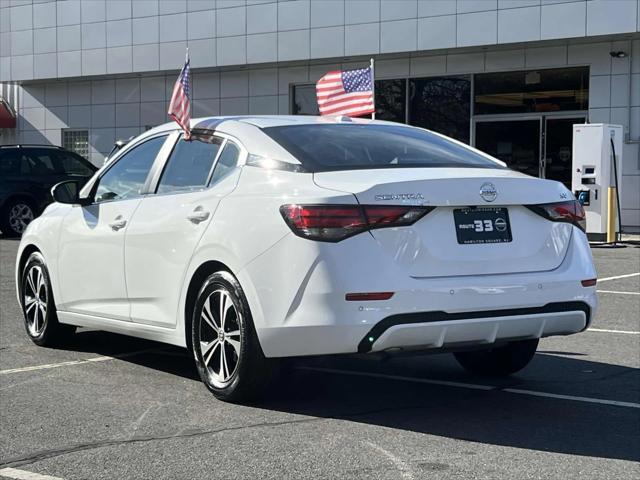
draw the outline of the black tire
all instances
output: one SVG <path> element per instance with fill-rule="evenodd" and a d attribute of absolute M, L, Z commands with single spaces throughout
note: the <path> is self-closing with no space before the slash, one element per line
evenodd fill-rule
<path fill-rule="evenodd" d="M 229 402 L 245 402 L 256 399 L 262 395 L 269 384 L 273 369 L 271 361 L 265 358 L 259 343 L 247 301 L 241 287 L 235 277 L 227 271 L 219 271 L 209 276 L 202 285 L 195 304 L 192 320 L 192 343 L 196 366 L 201 379 L 216 398 Z M 220 315 L 223 302 L 233 302 L 224 315 Z M 224 324 L 218 319 L 225 318 Z"/>
<path fill-rule="evenodd" d="M 29 257 L 22 272 L 20 296 L 25 328 L 30 339 L 39 346 L 57 346 L 65 343 L 75 331 L 76 327 L 59 323 L 57 316 L 55 304 L 51 287 L 50 277 L 41 252 L 34 252 Z"/>
<path fill-rule="evenodd" d="M 528 365 L 534 356 L 539 342 L 537 339 L 526 340 L 511 342 L 501 346 L 485 350 L 462 352 L 455 352 L 455 357 L 462 367 L 469 372 L 475 374 L 493 376 L 506 376 L 518 372 Z"/>
<path fill-rule="evenodd" d="M 36 210 L 30 201 L 23 199 L 17 198 L 8 200 L 0 212 L 0 229 L 5 236 L 12 237 L 21 236 L 27 226 L 36 216 Z"/>

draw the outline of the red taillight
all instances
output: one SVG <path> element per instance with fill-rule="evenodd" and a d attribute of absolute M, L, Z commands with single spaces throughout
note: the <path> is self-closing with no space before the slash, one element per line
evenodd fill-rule
<path fill-rule="evenodd" d="M 572 201 L 535 205 L 531 205 L 527 207 L 542 216 L 552 221 L 572 223 L 584 231 L 586 230 L 586 218 L 584 210 L 581 204 L 576 200 L 570 200 Z"/>
<path fill-rule="evenodd" d="M 583 287 L 591 287 L 596 286 L 597 282 L 597 278 L 592 279 L 582 280 L 581 283 Z"/>
<path fill-rule="evenodd" d="M 411 225 L 434 208 L 430 207 L 414 206 L 385 206 L 363 205 L 301 205 L 289 204 L 281 206 L 280 211 L 285 221 L 296 235 L 313 240 L 336 242 L 370 229 L 375 228 L 394 227 Z"/>
<path fill-rule="evenodd" d="M 394 206 L 378 206 L 364 205 L 363 207 L 370 228 L 379 228 L 391 226 L 404 226 L 413 224 L 433 208 L 428 207 Z"/>

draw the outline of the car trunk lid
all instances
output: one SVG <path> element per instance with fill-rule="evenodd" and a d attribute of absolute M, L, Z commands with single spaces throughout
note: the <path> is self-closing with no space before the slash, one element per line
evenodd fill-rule
<path fill-rule="evenodd" d="M 404 268 L 409 276 L 417 278 L 451 276 L 497 274 L 548 271 L 557 268 L 565 257 L 572 231 L 571 224 L 550 222 L 525 206 L 567 200 L 570 193 L 560 183 L 534 178 L 505 169 L 427 168 L 387 169 L 358 170 L 314 173 L 314 181 L 320 187 L 354 194 L 359 203 L 369 205 L 422 205 L 435 207 L 431 212 L 411 226 L 375 229 L 370 231 L 381 250 Z M 474 222 L 488 220 L 492 229 L 504 228 L 497 217 L 507 221 L 510 232 L 486 234 L 500 239 L 494 243 L 465 243 L 464 228 L 474 229 Z"/>

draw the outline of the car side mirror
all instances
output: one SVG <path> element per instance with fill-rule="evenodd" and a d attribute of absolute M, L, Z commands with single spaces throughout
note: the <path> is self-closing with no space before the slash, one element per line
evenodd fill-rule
<path fill-rule="evenodd" d="M 90 203 L 89 199 L 79 197 L 80 186 L 78 182 L 74 180 L 67 180 L 69 181 L 64 181 L 57 184 L 51 189 L 51 194 L 55 202 L 66 204 L 86 205 Z"/>

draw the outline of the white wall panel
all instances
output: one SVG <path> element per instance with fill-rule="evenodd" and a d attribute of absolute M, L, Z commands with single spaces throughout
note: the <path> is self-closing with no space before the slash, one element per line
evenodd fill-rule
<path fill-rule="evenodd" d="M 569 2 L 542 6 L 541 11 L 541 40 L 551 39 L 577 37 L 583 37 L 586 33 L 586 2 Z"/>
<path fill-rule="evenodd" d="M 380 46 L 380 52 L 385 53 L 411 51 L 416 50 L 417 46 L 417 19 L 411 19 L 409 20 L 403 20 L 383 22 L 381 25 Z"/>
<path fill-rule="evenodd" d="M 428 76 L 443 74 L 446 72 L 447 57 L 444 55 L 434 56 L 412 57 L 410 63 L 410 75 L 413 76 L 423 75 Z"/>
<path fill-rule="evenodd" d="M 418 19 L 417 46 L 418 50 L 433 50 L 447 48 L 454 48 L 456 45 L 456 15 L 448 15 L 444 16 L 438 16 Z"/>
<path fill-rule="evenodd" d="M 248 96 L 249 76 L 247 71 L 234 71 L 230 72 L 222 72 L 220 77 L 221 93 L 221 98 L 230 97 L 244 97 Z"/>
<path fill-rule="evenodd" d="M 404 19 L 416 18 L 417 14 L 417 0 L 381 0 L 381 6 L 380 10 L 381 14 L 381 21 L 399 20 Z"/>
<path fill-rule="evenodd" d="M 519 50 L 511 50 L 487 52 L 485 58 L 486 67 L 487 71 L 504 70 L 516 70 L 523 69 L 525 65 L 525 52 L 524 48 Z"/>
<path fill-rule="evenodd" d="M 358 2 L 348 1 L 345 4 L 345 22 L 347 25 L 352 24 L 378 22 L 380 19 L 380 0 L 359 0 Z"/>
<path fill-rule="evenodd" d="M 418 17 L 428 17 L 446 15 L 456 15 L 456 2 L 449 0 L 418 0 Z"/>
<path fill-rule="evenodd" d="M 310 58 L 344 57 L 344 26 L 336 26 L 338 27 L 315 28 L 311 30 L 310 45 Z"/>
<path fill-rule="evenodd" d="M 267 3 L 248 6 L 246 11 L 247 19 L 247 34 L 265 33 L 272 32 L 277 32 L 278 28 L 277 16 L 278 12 L 277 7 L 277 3 Z"/>
<path fill-rule="evenodd" d="M 636 32 L 637 28 L 638 2 L 626 0 L 592 0 L 587 3 L 587 35 L 601 35 L 615 33 Z"/>
<path fill-rule="evenodd" d="M 278 53 L 278 38 L 277 33 L 273 32 L 271 33 L 264 33 L 247 36 L 247 62 L 253 64 L 277 61 Z"/>
<path fill-rule="evenodd" d="M 348 25 L 345 30 L 345 55 L 357 55 L 379 53 L 380 29 L 380 23 L 368 23 L 366 24 Z"/>
<path fill-rule="evenodd" d="M 497 10 L 497 0 L 457 0 L 457 13 L 463 13 L 485 11 L 493 10 Z"/>
<path fill-rule="evenodd" d="M 488 11 L 484 12 L 470 13 L 457 15 L 457 29 L 456 34 L 458 47 L 474 46 L 479 45 L 489 45 L 497 43 L 497 11 Z"/>
<path fill-rule="evenodd" d="M 532 67 L 546 67 L 566 65 L 567 59 L 567 46 L 558 46 L 556 47 L 531 48 L 526 50 L 525 55 L 525 65 L 527 68 Z"/>
<path fill-rule="evenodd" d="M 216 72 L 217 73 L 204 73 L 194 74 L 192 78 L 193 92 L 193 98 L 197 100 L 200 99 L 212 99 L 220 97 L 220 74 Z"/>
<path fill-rule="evenodd" d="M 63 128 L 67 128 L 68 116 L 68 106 L 58 106 L 56 107 L 48 107 L 45 111 L 45 129 L 58 129 L 58 131 Z"/>
<path fill-rule="evenodd" d="M 540 36 L 541 14 L 540 7 L 528 7 L 524 8 L 517 8 L 501 10 L 498 13 L 498 43 L 511 43 L 540 40 Z"/>
<path fill-rule="evenodd" d="M 57 58 L 55 54 L 49 53 L 39 54 L 34 55 L 34 77 L 42 79 L 51 78 L 55 78 L 58 76 L 57 69 Z"/>
<path fill-rule="evenodd" d="M 310 24 L 311 28 L 338 26 L 343 26 L 344 22 L 345 0 L 313 0 L 310 4 Z"/>
<path fill-rule="evenodd" d="M 589 104 L 590 108 L 610 107 L 611 102 L 611 77 L 607 75 L 601 76 L 593 76 L 590 78 L 589 91 Z"/>
<path fill-rule="evenodd" d="M 254 69 L 249 72 L 249 95 L 253 96 L 270 95 L 278 95 L 278 71 L 275 69 Z"/>
<path fill-rule="evenodd" d="M 133 63 L 133 69 L 138 72 L 153 71 L 157 70 L 160 64 L 159 57 L 159 44 L 148 44 L 146 45 L 134 45 L 132 49 Z"/>

